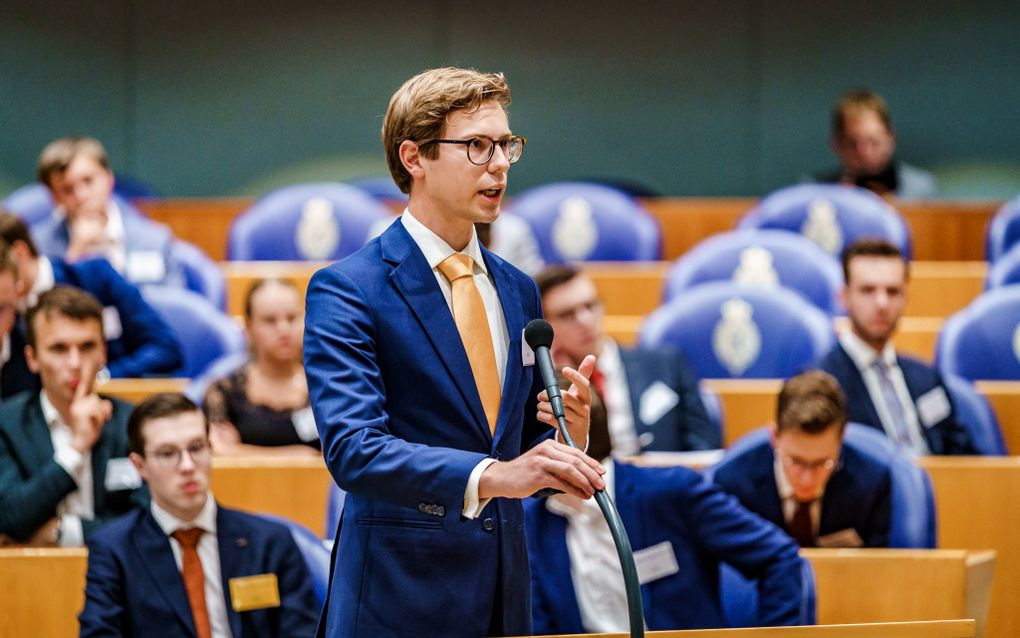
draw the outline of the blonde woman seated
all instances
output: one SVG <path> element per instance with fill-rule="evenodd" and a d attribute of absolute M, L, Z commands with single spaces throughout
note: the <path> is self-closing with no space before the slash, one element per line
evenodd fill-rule
<path fill-rule="evenodd" d="M 250 361 L 229 375 L 214 382 L 206 392 L 203 407 L 211 424 L 211 438 L 215 453 L 222 455 L 270 455 L 299 456 L 318 455 L 321 445 L 310 407 L 302 360 L 302 343 L 304 312 L 302 296 L 291 282 L 275 279 L 264 279 L 255 283 L 248 293 L 245 304 L 246 327 L 251 355 Z"/>

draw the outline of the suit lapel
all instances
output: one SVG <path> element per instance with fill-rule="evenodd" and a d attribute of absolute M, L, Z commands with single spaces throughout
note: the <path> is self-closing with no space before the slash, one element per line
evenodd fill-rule
<path fill-rule="evenodd" d="M 27 445 L 17 447 L 25 452 L 25 467 L 36 469 L 41 468 L 48 460 L 53 458 L 54 450 L 49 428 L 44 418 L 40 402 L 40 394 L 35 393 L 27 401 L 24 412 L 25 416 L 22 426 Z"/>
<path fill-rule="evenodd" d="M 148 511 L 140 511 L 136 514 L 140 519 L 136 531 L 131 540 L 137 554 L 139 569 L 145 571 L 152 580 L 152 587 L 162 595 L 178 618 L 189 631 L 189 635 L 197 635 L 194 620 L 184 585 L 183 578 L 175 562 L 169 540 Z"/>
<path fill-rule="evenodd" d="M 872 424 L 880 430 L 884 430 L 881 419 L 873 402 L 870 398 L 870 394 L 864 382 L 863 377 L 853 360 L 841 345 L 837 345 L 843 360 L 843 364 L 847 372 L 848 387 L 844 389 L 848 397 L 867 397 L 868 401 L 857 401 L 851 403 L 851 420 L 854 420 L 852 413 L 856 410 L 861 416 L 860 421 L 866 424 Z"/>
<path fill-rule="evenodd" d="M 221 570 L 221 576 L 227 614 L 233 636 L 240 636 L 242 632 L 240 615 L 233 609 L 229 588 L 230 578 L 246 575 L 245 564 L 250 558 L 249 540 L 244 529 L 236 523 L 235 515 L 230 511 L 218 506 L 217 511 L 217 538 L 219 547 Z"/>
<path fill-rule="evenodd" d="M 112 439 L 114 435 L 112 428 L 119 425 L 114 414 L 104 427 L 99 440 L 92 448 L 91 453 L 93 488 L 93 495 L 94 513 L 98 518 L 105 509 L 106 501 L 105 477 L 108 463 L 111 457 L 112 449 Z"/>
<path fill-rule="evenodd" d="M 484 432 L 485 437 L 491 438 L 488 425 L 467 356 L 451 313 L 433 272 L 420 250 L 401 223 L 393 223 L 380 238 L 383 258 L 393 266 L 390 278 L 399 293 L 403 298 L 425 334 L 472 415 L 475 426 Z"/>
<path fill-rule="evenodd" d="M 524 327 L 524 319 L 519 290 L 510 277 L 502 261 L 483 247 L 482 252 L 487 269 L 496 289 L 507 328 L 509 341 L 500 408 L 495 435 L 494 448 L 498 447 L 501 439 L 507 433 L 509 416 L 522 401 L 519 397 L 522 363 L 522 339 Z"/>

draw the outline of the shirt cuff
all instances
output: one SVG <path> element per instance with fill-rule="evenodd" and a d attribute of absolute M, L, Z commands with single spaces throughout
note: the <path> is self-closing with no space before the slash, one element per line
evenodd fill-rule
<path fill-rule="evenodd" d="M 60 531 L 59 546 L 64 547 L 78 547 L 84 545 L 84 537 L 82 521 L 78 515 L 65 514 L 60 517 Z"/>
<path fill-rule="evenodd" d="M 84 463 L 84 455 L 73 448 L 68 447 L 64 447 L 55 452 L 54 459 L 72 478 L 76 483 L 80 483 L 80 476 Z"/>
<path fill-rule="evenodd" d="M 468 519 L 472 519 L 477 518 L 492 498 L 489 498 L 479 501 L 479 488 L 480 478 L 483 472 L 492 464 L 497 461 L 492 458 L 485 458 L 477 464 L 470 475 L 465 489 L 464 500 L 464 505 L 462 511 L 462 516 Z"/>

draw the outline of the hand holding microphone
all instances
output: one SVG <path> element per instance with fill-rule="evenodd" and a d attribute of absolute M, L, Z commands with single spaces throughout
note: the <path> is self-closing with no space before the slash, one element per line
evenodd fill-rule
<path fill-rule="evenodd" d="M 576 370 L 567 367 L 562 370 L 563 374 L 572 384 L 564 394 L 559 387 L 550 351 L 553 338 L 553 329 L 545 320 L 535 319 L 526 326 L 524 339 L 535 353 L 537 368 L 546 390 L 538 396 L 538 420 L 559 429 L 560 440 L 575 448 L 583 450 L 586 446 L 590 419 L 591 393 L 589 379 L 595 367 L 596 359 L 591 355 L 586 356 Z"/>

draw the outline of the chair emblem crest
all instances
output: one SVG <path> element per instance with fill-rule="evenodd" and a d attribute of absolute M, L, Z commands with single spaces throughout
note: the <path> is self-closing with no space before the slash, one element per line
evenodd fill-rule
<path fill-rule="evenodd" d="M 837 220 L 837 212 L 835 206 L 829 201 L 825 199 L 816 199 L 809 204 L 807 218 L 801 228 L 801 234 L 814 242 L 829 254 L 838 255 L 842 247 L 844 238 Z"/>
<path fill-rule="evenodd" d="M 746 285 L 756 285 L 768 288 L 776 287 L 780 283 L 778 274 L 774 267 L 774 259 L 772 253 L 762 246 L 751 246 L 741 251 L 739 258 L 739 264 L 734 271 L 732 279 L 736 283 Z"/>
<path fill-rule="evenodd" d="M 761 351 L 761 331 L 752 319 L 753 309 L 748 302 L 738 297 L 734 297 L 723 303 L 720 308 L 722 317 L 713 330 L 712 337 L 713 350 L 717 358 L 733 376 L 739 377 L 757 360 Z"/>
<path fill-rule="evenodd" d="M 300 254 L 305 258 L 311 260 L 326 260 L 335 252 L 340 240 L 340 229 L 334 214 L 334 208 L 330 201 L 322 197 L 315 197 L 306 201 L 302 206 L 300 219 L 295 231 L 295 243 Z"/>
<path fill-rule="evenodd" d="M 598 230 L 595 223 L 591 204 L 582 197 L 571 197 L 564 200 L 560 205 L 558 215 L 553 227 L 552 237 L 555 250 L 566 260 L 584 260 L 592 253 L 598 242 Z"/>

